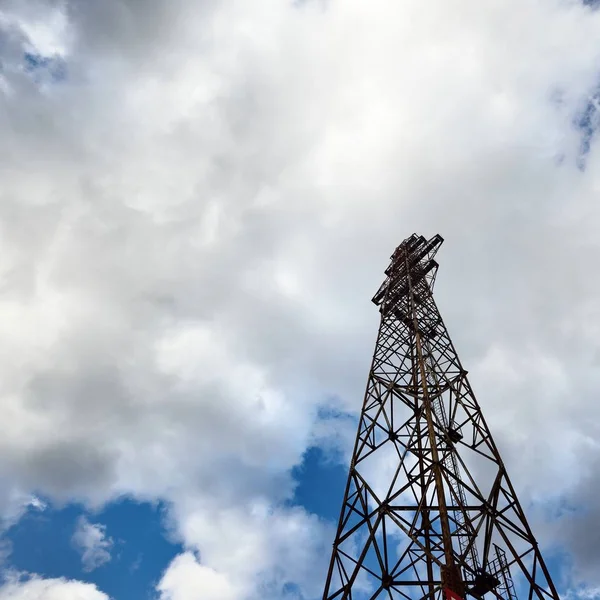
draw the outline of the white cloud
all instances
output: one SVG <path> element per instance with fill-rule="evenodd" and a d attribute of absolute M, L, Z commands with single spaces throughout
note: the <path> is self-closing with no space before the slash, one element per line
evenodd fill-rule
<path fill-rule="evenodd" d="M 35 495 L 32 495 L 30 499 L 29 498 L 28 506 L 29 506 L 41 512 L 45 511 L 47 508 L 47 503 L 46 503 Z"/>
<path fill-rule="evenodd" d="M 0 396 L 4 417 L 0 427 L 0 509 L 6 514 L 34 490 L 55 501 L 79 500 L 94 508 L 123 494 L 171 502 L 174 531 L 202 558 L 195 572 L 227 579 L 227 589 L 258 590 L 261 581 L 297 580 L 314 596 L 320 583 L 309 568 L 329 532 L 309 515 L 280 507 L 294 493 L 290 472 L 310 442 L 337 435 L 331 425 L 315 422 L 319 406 L 335 396 L 335 407 L 358 410 L 377 326 L 377 312 L 369 303 L 393 247 L 412 231 L 444 234 L 437 298 L 489 421 L 526 500 L 548 493 L 550 483 L 557 496 L 585 480 L 599 451 L 586 441 L 595 437 L 600 285 L 593 276 L 600 253 L 597 240 L 599 156 L 594 145 L 584 174 L 575 167 L 580 138 L 571 123 L 596 84 L 600 52 L 600 16 L 573 1 L 509 0 L 478 6 L 472 3 L 359 1 L 286 3 L 276 0 L 205 2 L 72 2 L 65 28 L 57 20 L 51 35 L 30 24 L 56 2 L 1 2 L 3 76 L 8 93 L 0 96 L 0 176 Z M 35 38 L 40 47 L 66 48 L 69 79 L 43 91 L 22 73 L 22 55 Z M 292 562 L 284 539 L 311 534 Z M 259 558 L 254 566 L 246 560 L 250 549 Z M 284 561 L 298 570 L 282 573 Z"/>
<path fill-rule="evenodd" d="M 199 550 L 202 563 L 226 575 L 237 588 L 244 591 L 243 598 L 252 598 L 257 594 L 263 597 L 279 597 L 285 583 L 295 583 L 306 597 L 316 596 L 321 592 L 334 532 L 333 524 L 325 523 L 316 517 L 299 508 L 273 508 L 266 499 L 240 502 L 232 506 L 221 506 L 214 500 L 179 501 L 175 515 L 185 542 L 188 546 Z M 260 592 L 255 587 L 260 581 Z"/>
<path fill-rule="evenodd" d="M 569 589 L 565 595 L 566 600 L 595 600 L 600 597 L 600 588 L 596 587 L 592 587 L 582 586 L 583 587 Z"/>
<path fill-rule="evenodd" d="M 57 579 L 45 579 L 35 576 L 26 579 L 18 578 L 12 578 L 0 587 L 0 600 L 110 600 L 108 596 L 97 589 L 95 585 L 61 578 Z"/>
<path fill-rule="evenodd" d="M 72 537 L 72 543 L 81 554 L 82 562 L 84 571 L 93 571 L 111 560 L 111 556 L 110 551 L 113 545 L 113 539 L 106 536 L 106 526 L 99 524 L 92 524 L 84 517 L 80 517 L 77 523 L 77 527 Z"/>
<path fill-rule="evenodd" d="M 192 600 L 201 597 L 205 600 L 235 600 L 240 597 L 237 591 L 230 583 L 226 577 L 212 569 L 199 564 L 195 556 L 190 551 L 178 556 L 173 560 L 156 589 L 160 592 L 160 600 Z"/>
<path fill-rule="evenodd" d="M 189 598 L 205 582 L 216 599 L 228 599 L 279 598 L 285 585 L 294 583 L 305 598 L 316 597 L 321 592 L 335 527 L 298 508 L 273 508 L 266 502 L 242 502 L 239 506 L 224 507 L 213 501 L 202 500 L 177 502 L 178 511 L 174 514 L 187 546 L 200 552 L 200 565 L 189 551 L 180 555 L 169 566 L 157 588 L 164 596 L 160 600 L 176 600 Z"/>

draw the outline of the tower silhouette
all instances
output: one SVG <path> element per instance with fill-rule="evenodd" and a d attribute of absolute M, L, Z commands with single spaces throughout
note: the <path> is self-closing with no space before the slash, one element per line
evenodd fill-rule
<path fill-rule="evenodd" d="M 470 597 L 508 600 L 559 599 L 556 590 L 477 401 L 431 293 L 439 264 L 433 259 L 443 240 L 438 234 L 429 240 L 414 234 L 397 247 L 385 272 L 386 279 L 372 300 L 380 309 L 381 320 L 324 592 L 323 600 L 425 599 L 454 600 Z"/>

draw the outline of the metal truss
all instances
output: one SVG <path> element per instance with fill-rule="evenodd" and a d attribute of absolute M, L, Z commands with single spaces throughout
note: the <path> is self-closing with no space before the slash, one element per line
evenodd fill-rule
<path fill-rule="evenodd" d="M 443 240 L 438 234 L 429 241 L 415 233 L 395 250 L 384 282 L 372 301 L 380 308 L 381 321 L 325 588 L 323 600 L 426 599 L 450 600 L 467 596 L 508 600 L 559 599 L 556 590 L 484 418 L 434 300 L 432 291 L 438 267 L 434 257 Z"/>

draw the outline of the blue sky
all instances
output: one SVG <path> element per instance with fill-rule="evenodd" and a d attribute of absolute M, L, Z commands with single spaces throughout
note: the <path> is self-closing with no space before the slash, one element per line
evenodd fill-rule
<path fill-rule="evenodd" d="M 6 566 L 21 571 L 36 573 L 48 578 L 64 577 L 94 582 L 114 598 L 146 599 L 150 597 L 158 577 L 181 548 L 177 543 L 168 540 L 168 531 L 165 526 L 162 507 L 123 500 L 107 507 L 97 514 L 89 514 L 80 506 L 71 505 L 60 510 L 50 506 L 42 511 L 32 507 L 6 535 L 12 545 L 12 552 Z M 90 571 L 84 569 L 81 550 L 74 545 L 72 538 L 78 526 L 78 520 L 83 514 L 93 523 L 102 523 L 106 528 L 106 536 L 112 539 L 110 550 L 111 560 Z"/>
<path fill-rule="evenodd" d="M 31 75 L 37 83 L 46 78 L 57 84 L 66 78 L 66 63 L 60 57 L 52 56 L 44 56 L 39 54 L 26 52 L 23 57 L 25 71 Z"/>
<path fill-rule="evenodd" d="M 43 506 L 30 507 L 17 523 L 5 532 L 3 539 L 10 541 L 11 552 L 4 565 L 4 569 L 37 574 L 49 580 L 62 577 L 94 583 L 114 600 L 148 600 L 155 597 L 156 584 L 170 563 L 183 549 L 169 525 L 165 506 L 126 499 L 111 503 L 98 512 L 91 513 L 80 505 L 69 505 L 60 509 L 38 498 Z M 303 506 L 307 510 L 333 522 L 337 521 L 346 481 L 346 469 L 326 456 L 320 448 L 309 448 L 301 465 L 294 469 L 294 477 L 297 483 L 294 496 L 290 504 Z M 110 560 L 89 571 L 82 563 L 82 550 L 73 543 L 73 536 L 83 515 L 91 524 L 102 524 L 105 528 L 105 538 L 110 538 Z"/>
<path fill-rule="evenodd" d="M 0 433 L 1 600 L 284 600 L 320 597 L 378 323 L 371 301 L 393 248 L 414 231 L 446 238 L 436 292 L 438 303 L 558 584 L 569 600 L 596 600 L 600 589 L 600 425 L 597 392 L 600 382 L 600 285 L 594 276 L 600 256 L 598 117 L 600 14 L 594 2 L 504 0 L 486 5 L 442 2 L 228 0 L 218 3 L 57 0 L 0 1 L 0 405 L 5 408 Z"/>

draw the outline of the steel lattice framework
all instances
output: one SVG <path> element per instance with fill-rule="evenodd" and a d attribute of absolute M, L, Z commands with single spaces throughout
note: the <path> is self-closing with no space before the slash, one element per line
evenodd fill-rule
<path fill-rule="evenodd" d="M 381 321 L 325 588 L 323 600 L 428 598 L 443 600 L 470 597 L 508 600 L 559 599 L 556 590 L 477 401 L 434 300 L 432 291 L 438 267 L 434 257 L 443 240 L 438 234 L 429 240 L 414 234 L 397 248 L 386 271 L 386 279 L 372 301 L 380 308 Z"/>

